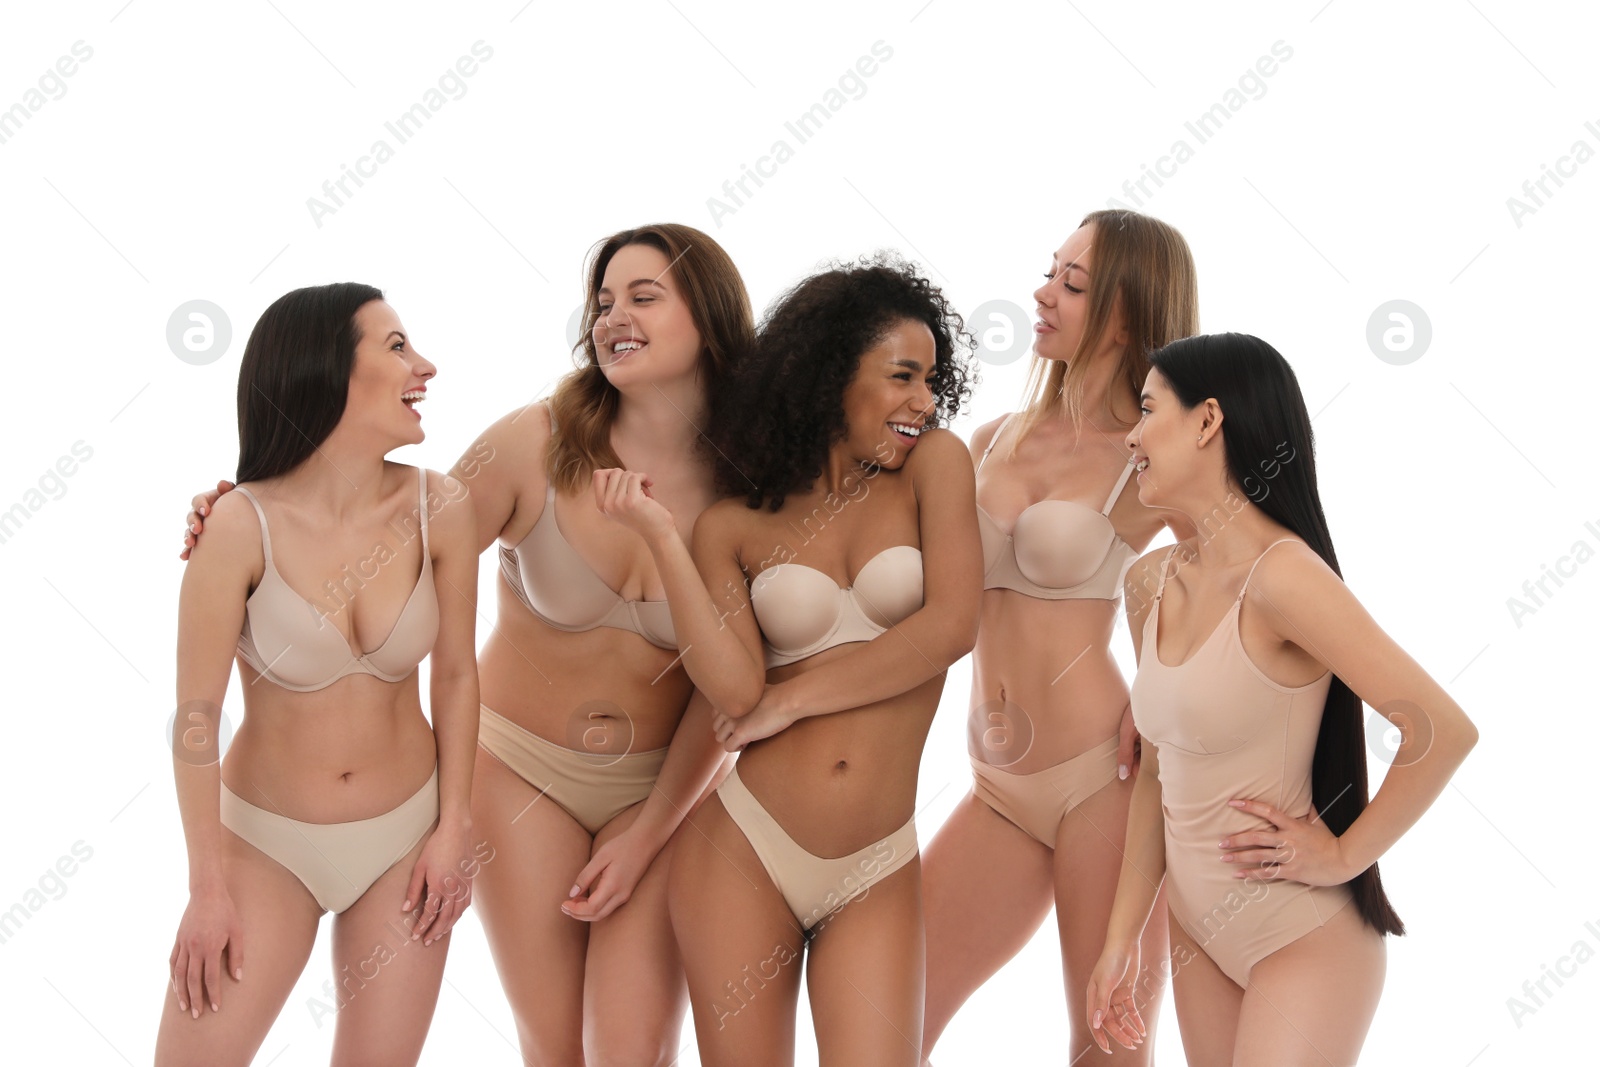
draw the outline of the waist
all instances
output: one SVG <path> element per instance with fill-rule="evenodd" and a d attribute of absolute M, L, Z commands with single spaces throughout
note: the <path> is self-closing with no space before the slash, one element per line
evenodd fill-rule
<path fill-rule="evenodd" d="M 750 745 L 737 761 L 738 776 L 752 795 L 802 848 L 818 856 L 846 855 L 868 843 L 885 838 L 907 824 L 915 815 L 920 744 L 905 753 L 859 749 L 843 755 L 835 752 L 823 756 L 822 749 L 808 744 L 780 743 L 781 736 Z M 785 735 L 804 724 L 796 723 Z"/>
<path fill-rule="evenodd" d="M 433 732 L 423 720 L 418 730 L 408 728 L 381 745 L 369 745 L 348 753 L 316 748 L 303 742 L 292 745 L 273 744 L 242 727 L 223 759 L 221 779 L 228 788 L 245 802 L 294 820 L 312 823 L 350 822 L 375 817 L 398 806 L 417 792 L 438 764 Z"/>

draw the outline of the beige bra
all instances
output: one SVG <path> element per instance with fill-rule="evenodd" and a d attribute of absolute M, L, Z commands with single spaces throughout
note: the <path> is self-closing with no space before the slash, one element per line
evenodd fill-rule
<path fill-rule="evenodd" d="M 1007 534 L 980 505 L 978 511 L 985 567 L 984 589 L 1008 588 L 1039 599 L 1120 599 L 1123 577 L 1137 554 L 1117 533 L 1108 516 L 1134 469 L 1130 462 L 1124 470 L 1099 512 L 1075 501 L 1041 499 L 1023 510 Z M 1007 415 L 980 459 L 979 470 L 999 439 L 1011 415 Z"/>
<path fill-rule="evenodd" d="M 916 546 L 900 545 L 884 549 L 865 564 L 849 587 L 840 588 L 827 574 L 802 564 L 784 563 L 760 571 L 751 585 L 751 603 L 765 643 L 765 661 L 768 668 L 792 663 L 844 643 L 869 641 L 923 606 L 922 554 Z"/>
<path fill-rule="evenodd" d="M 633 631 L 659 647 L 676 650 L 677 642 L 667 600 L 626 600 L 599 577 L 561 533 L 555 515 L 556 492 L 553 480 L 548 486 L 543 510 L 533 527 L 515 547 L 500 546 L 501 573 L 515 595 L 538 618 L 552 628 L 568 632 L 581 632 L 604 626 Z M 551 411 L 551 428 L 555 430 L 554 415 Z"/>
<path fill-rule="evenodd" d="M 262 579 L 247 600 L 244 624 L 236 646 L 238 654 L 267 680 L 295 692 L 317 691 L 350 674 L 366 673 L 388 682 L 404 681 L 431 650 L 438 633 L 439 615 L 428 546 L 428 512 L 425 469 L 418 468 L 422 561 L 417 582 L 385 640 L 375 650 L 357 655 L 335 625 L 284 581 L 274 565 L 266 518 L 262 507 L 250 490 L 240 485 L 235 490 L 249 499 L 259 517 L 265 566 Z"/>

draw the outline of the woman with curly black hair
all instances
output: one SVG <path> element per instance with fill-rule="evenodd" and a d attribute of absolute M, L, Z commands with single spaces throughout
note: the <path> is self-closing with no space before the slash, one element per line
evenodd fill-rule
<path fill-rule="evenodd" d="M 981 592 L 981 555 L 971 462 L 960 438 L 943 428 L 969 395 L 971 340 L 937 288 L 894 257 L 885 256 L 811 276 L 782 296 L 761 327 L 755 353 L 734 372 L 726 417 L 714 430 L 726 498 L 707 509 L 695 526 L 692 559 L 641 474 L 613 471 L 603 509 L 646 538 L 666 586 L 687 672 L 716 708 L 717 739 L 743 754 L 736 769 L 674 839 L 668 906 L 688 978 L 702 1060 L 708 1064 L 792 1064 L 800 961 L 809 947 L 808 983 L 821 1062 L 920 1063 L 924 943 L 914 810 L 920 754 L 950 665 L 974 646 Z"/>

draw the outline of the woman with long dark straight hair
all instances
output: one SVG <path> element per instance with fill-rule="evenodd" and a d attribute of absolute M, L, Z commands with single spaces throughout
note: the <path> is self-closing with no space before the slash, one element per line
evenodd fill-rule
<path fill-rule="evenodd" d="M 158 1032 L 157 1064 L 248 1064 L 310 957 L 322 912 L 334 911 L 334 964 L 338 980 L 333 1062 L 416 1063 L 436 1005 L 451 927 L 468 903 L 480 855 L 469 849 L 469 808 L 478 708 L 474 637 L 477 551 L 472 511 L 449 505 L 465 493 L 455 478 L 385 460 L 389 450 L 423 441 L 419 403 L 436 368 L 418 353 L 380 290 L 345 282 L 293 291 L 261 315 L 246 345 L 238 380 L 239 485 L 211 515 L 211 533 L 184 573 L 180 597 L 174 768 L 189 858 L 189 897 L 170 962 L 172 987 Z M 221 702 L 237 655 L 246 715 L 224 759 L 218 759 Z M 421 709 L 417 666 L 430 658 L 432 726 Z"/>
<path fill-rule="evenodd" d="M 1176 510 L 1194 525 L 1195 536 L 1134 563 L 1126 577 L 1127 615 L 1139 661 L 1131 697 L 1145 765 L 1135 787 L 1124 862 L 1103 952 L 1087 991 L 1087 1017 L 1101 1047 L 1136 1044 L 1144 1030 L 1138 938 L 1164 876 L 1168 895 L 1176 1009 L 1191 1064 L 1354 1063 L 1375 1012 L 1386 968 L 1385 935 L 1405 933 L 1380 881 L 1376 861 L 1422 816 L 1476 742 L 1478 732 L 1450 696 L 1378 626 L 1343 582 L 1319 496 L 1310 420 L 1293 369 L 1271 345 L 1246 334 L 1218 334 L 1182 339 L 1152 354 L 1138 424 L 1127 436 L 1144 504 Z M 1362 700 L 1400 729 L 1404 739 L 1376 797 L 1368 800 Z"/>
<path fill-rule="evenodd" d="M 687 532 L 713 498 L 714 451 L 704 434 L 715 421 L 722 382 L 754 342 L 753 315 L 743 282 L 726 250 L 697 228 L 665 223 L 620 230 L 595 243 L 584 270 L 586 330 L 552 396 L 510 410 L 480 434 L 451 471 L 467 489 L 481 552 L 498 543 L 500 580 L 496 620 L 479 656 L 482 697 L 472 808 L 474 834 L 492 849 L 475 882 L 476 903 L 528 1063 L 666 1065 L 676 1060 L 688 990 L 666 909 L 666 844 L 681 820 L 710 786 L 725 755 L 712 738 L 710 706 L 685 676 L 664 582 L 645 543 L 599 511 L 614 473 L 624 466 L 647 475 L 676 529 Z"/>

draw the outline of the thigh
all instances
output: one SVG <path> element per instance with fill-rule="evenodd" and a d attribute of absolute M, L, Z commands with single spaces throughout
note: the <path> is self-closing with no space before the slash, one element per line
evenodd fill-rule
<path fill-rule="evenodd" d="M 161 1067 L 185 1064 L 207 1065 L 248 1064 L 266 1036 L 304 968 L 314 944 L 321 911 L 309 891 L 289 870 L 223 827 L 223 868 L 228 890 L 243 928 L 243 980 L 225 978 L 217 1013 L 204 1006 L 198 1019 L 179 1009 L 170 983 L 165 992 L 154 1061 Z"/>
<path fill-rule="evenodd" d="M 669 846 L 673 851 L 668 880 L 669 915 L 684 967 L 702 1062 L 708 1067 L 789 1067 L 794 1061 L 795 1017 L 805 939 L 800 925 L 767 874 L 751 845 L 713 794 L 683 821 Z"/>
<path fill-rule="evenodd" d="M 1084 1012 L 1089 981 L 1102 950 L 1121 871 L 1128 811 L 1133 781 L 1113 781 L 1066 814 L 1058 830 L 1055 858 L 1055 905 L 1061 945 L 1071 1056 L 1083 1056 L 1093 1045 Z M 1140 970 L 1134 989 L 1147 1036 L 1136 1050 L 1128 1050 L 1112 1041 L 1113 1062 L 1133 1064 L 1153 1063 L 1154 1032 L 1166 986 L 1169 954 L 1165 893 L 1158 891 L 1140 946 Z"/>
<path fill-rule="evenodd" d="M 389 869 L 349 908 L 334 918 L 334 987 L 340 1004 L 331 1063 L 337 1067 L 352 1067 L 359 1064 L 416 1064 L 430 1025 L 438 997 L 450 936 L 427 945 L 409 936 L 409 916 L 401 910 L 411 873 L 427 842 L 425 837 L 408 855 Z"/>
<path fill-rule="evenodd" d="M 1233 1052 L 1244 991 L 1226 975 L 1181 926 L 1168 907 L 1168 930 L 1171 947 L 1171 971 L 1175 1008 L 1187 1062 L 1192 1067 L 1229 1067 L 1233 1061 Z"/>
<path fill-rule="evenodd" d="M 493 851 L 474 877 L 473 906 L 484 929 L 498 973 L 515 1018 L 522 1053 L 529 1062 L 574 1063 L 582 1058 L 584 963 L 589 925 L 564 914 L 560 908 L 590 853 L 593 839 L 565 810 L 479 748 L 472 791 L 473 835 L 484 839 Z"/>
<path fill-rule="evenodd" d="M 667 912 L 667 879 L 671 847 L 670 841 L 648 868 L 628 901 L 599 922 L 590 924 L 585 979 L 584 1042 L 587 1067 L 668 1065 L 677 1061 L 687 994 L 681 961 Z M 596 848 L 616 836 L 632 823 L 643 805 L 642 800 L 612 820 L 594 839 Z"/>
<path fill-rule="evenodd" d="M 1046 918 L 1051 906 L 1052 852 L 969 792 L 920 856 L 927 951 L 922 1050 L 928 1055 L 962 1004 L 1024 946 Z"/>
<path fill-rule="evenodd" d="M 1382 936 L 1362 922 L 1354 904 L 1343 907 L 1324 925 L 1263 959 L 1252 968 L 1241 1008 L 1233 1065 L 1237 1067 L 1346 1067 L 1355 1063 L 1377 1008 L 1386 970 L 1386 946 Z"/>
<path fill-rule="evenodd" d="M 807 986 L 816 1028 L 820 1067 L 841 1067 L 846 1064 L 915 1067 L 922 1062 L 922 1013 L 924 994 L 924 945 L 919 858 L 915 858 L 814 927 L 807 969 Z"/>

